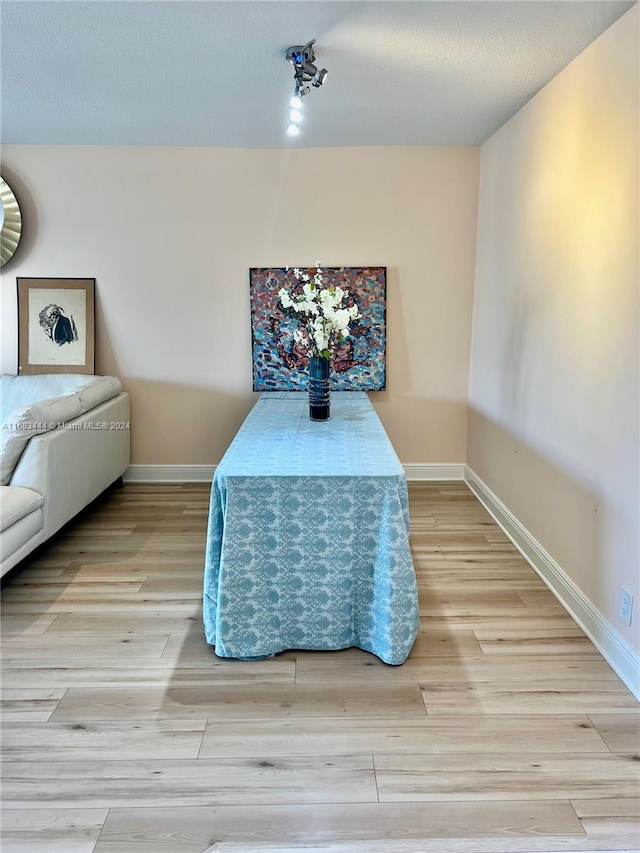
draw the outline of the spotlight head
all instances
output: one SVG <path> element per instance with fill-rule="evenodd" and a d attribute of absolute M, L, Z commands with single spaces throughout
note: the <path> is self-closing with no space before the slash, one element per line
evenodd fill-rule
<path fill-rule="evenodd" d="M 328 73 L 326 69 L 317 70 L 311 82 L 314 87 L 320 87 L 323 83 Z"/>
<path fill-rule="evenodd" d="M 302 98 L 298 95 L 296 89 L 296 94 L 291 98 L 290 103 L 290 108 L 294 109 L 298 109 L 298 110 L 302 108 L 303 104 Z"/>
<path fill-rule="evenodd" d="M 313 78 L 317 73 L 318 69 L 314 63 L 306 61 L 301 68 L 304 79 L 309 80 Z"/>
<path fill-rule="evenodd" d="M 291 122 L 287 128 L 287 135 L 292 136 L 296 136 L 300 134 L 300 129 L 295 123 Z"/>

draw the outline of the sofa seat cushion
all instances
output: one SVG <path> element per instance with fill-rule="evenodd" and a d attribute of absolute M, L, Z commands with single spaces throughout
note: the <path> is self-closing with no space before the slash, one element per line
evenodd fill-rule
<path fill-rule="evenodd" d="M 37 510 L 43 503 L 44 497 L 31 489 L 20 487 L 0 486 L 0 531 L 3 532 L 18 521 Z"/>
<path fill-rule="evenodd" d="M 51 384 L 47 385 L 47 376 L 2 376 L 1 390 L 3 401 L 5 396 L 13 403 L 23 400 L 21 405 L 3 418 L 0 445 L 0 485 L 7 485 L 29 439 L 33 436 L 55 428 L 76 418 L 100 404 L 118 395 L 121 390 L 121 383 L 117 378 L 109 376 L 88 376 L 68 375 L 66 387 L 59 374 L 50 376 Z M 56 396 L 50 396 L 33 401 L 34 394 L 46 394 L 47 387 L 58 391 L 66 389 L 66 393 Z"/>
<path fill-rule="evenodd" d="M 44 511 L 43 497 L 33 490 L 21 487 L 0 487 L 0 513 L 2 532 L 0 538 L 0 575 L 4 575 L 44 541 Z"/>

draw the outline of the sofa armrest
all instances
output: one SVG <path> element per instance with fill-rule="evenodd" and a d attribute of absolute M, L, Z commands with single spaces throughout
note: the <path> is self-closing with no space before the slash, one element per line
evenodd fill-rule
<path fill-rule="evenodd" d="M 123 474 L 129 464 L 130 440 L 128 425 L 129 421 L 129 394 L 122 393 L 73 420 L 64 426 L 31 438 L 11 478 L 11 484 L 32 489 L 44 496 L 45 538 L 48 538 Z"/>

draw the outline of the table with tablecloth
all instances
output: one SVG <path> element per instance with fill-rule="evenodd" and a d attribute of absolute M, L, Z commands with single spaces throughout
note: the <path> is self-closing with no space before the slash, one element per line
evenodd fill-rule
<path fill-rule="evenodd" d="M 417 587 L 409 543 L 408 491 L 404 471 L 365 392 L 333 392 L 331 399 L 331 420 L 319 423 L 309 420 L 307 395 L 302 392 L 266 392 L 259 398 L 216 470 L 212 484 L 206 549 L 203 614 L 206 638 L 219 657 L 247 659 L 266 657 L 287 649 L 334 650 L 355 646 L 368 651 L 390 664 L 402 664 L 413 646 L 419 622 Z"/>

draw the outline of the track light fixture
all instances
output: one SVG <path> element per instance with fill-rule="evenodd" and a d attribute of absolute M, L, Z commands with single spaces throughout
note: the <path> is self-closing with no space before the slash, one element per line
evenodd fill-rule
<path fill-rule="evenodd" d="M 294 66 L 295 91 L 290 103 L 289 124 L 287 130 L 288 135 L 295 136 L 299 134 L 299 125 L 302 119 L 303 97 L 310 93 L 309 83 L 317 89 L 322 85 L 328 72 L 324 68 L 318 69 L 315 64 L 315 54 L 313 48 L 315 38 L 305 45 L 288 47 L 284 58 Z"/>

